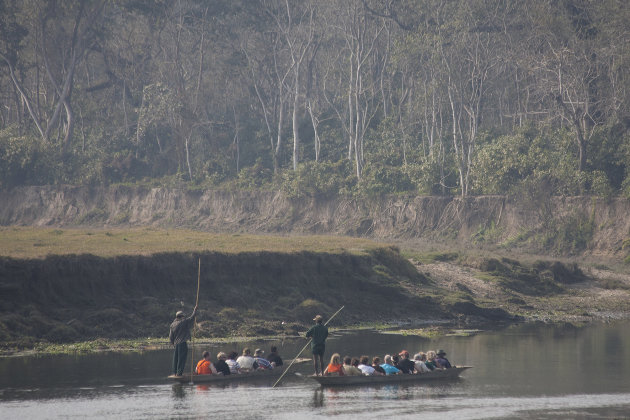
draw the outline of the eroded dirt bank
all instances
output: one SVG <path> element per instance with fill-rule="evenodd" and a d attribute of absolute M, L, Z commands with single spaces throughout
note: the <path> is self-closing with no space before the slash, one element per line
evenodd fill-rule
<path fill-rule="evenodd" d="M 548 239 L 542 237 L 552 228 L 559 230 L 554 235 L 565 239 L 568 243 L 559 245 L 558 253 L 579 251 L 611 258 L 624 258 L 629 251 L 621 249 L 624 241 L 630 238 L 630 200 L 619 198 L 607 200 L 590 197 L 551 197 L 542 202 L 518 201 L 501 196 L 487 196 L 470 198 L 401 196 L 364 200 L 338 198 L 334 199 L 288 198 L 280 193 L 199 190 L 195 191 L 161 188 L 123 187 L 96 188 L 63 186 L 19 187 L 0 192 L 0 225 L 67 226 L 155 226 L 184 227 L 217 232 L 277 233 L 284 234 L 325 234 L 359 236 L 381 239 L 425 239 L 487 244 L 508 243 L 533 251 Z M 587 232 L 578 232 L 578 238 L 570 238 L 571 228 L 588 226 Z"/>
<path fill-rule="evenodd" d="M 166 336 L 176 310 L 192 311 L 196 294 L 197 258 L 203 259 L 204 270 L 201 278 L 199 324 L 201 337 L 216 337 L 282 334 L 294 335 L 306 329 L 315 313 L 330 315 L 343 304 L 346 308 L 338 317 L 339 325 L 398 319 L 453 319 L 471 309 L 460 311 L 434 291 L 426 278 L 394 248 L 379 248 L 362 255 L 311 253 L 256 253 L 226 254 L 214 253 L 192 254 L 177 253 L 105 258 L 88 255 L 49 256 L 43 259 L 26 259 L 0 258 L 0 341 L 4 347 L 25 348 L 43 342 L 71 342 L 98 338 L 129 339 Z M 480 317 L 487 313 L 490 318 L 508 320 L 513 318 L 501 310 L 475 308 Z"/>
<path fill-rule="evenodd" d="M 4 349 L 27 348 L 42 342 L 64 343 L 99 338 L 122 339 L 165 337 L 174 311 L 193 307 L 197 257 L 205 259 L 201 292 L 200 335 L 204 337 L 294 334 L 308 326 L 313 313 L 331 314 L 341 305 L 347 306 L 338 319 L 339 325 L 445 320 L 458 327 L 519 320 L 565 321 L 574 322 L 627 318 L 630 314 L 630 279 L 626 270 L 608 268 L 627 258 L 630 233 L 630 203 L 622 198 L 606 201 L 589 197 L 554 198 L 544 204 L 516 202 L 503 197 L 393 197 L 362 201 L 346 199 L 327 200 L 289 199 L 280 194 L 131 188 L 31 187 L 0 192 L 0 225 L 117 227 L 140 226 L 183 227 L 216 232 L 267 234 L 325 234 L 358 236 L 395 242 L 404 248 L 404 257 L 397 248 L 383 247 L 363 255 L 315 253 L 246 252 L 232 255 L 217 253 L 170 253 L 109 257 L 86 255 L 52 255 L 45 258 L 0 258 L 0 341 Z M 544 237 L 560 238 L 573 248 L 550 247 L 556 255 L 535 256 Z M 442 244 L 427 260 L 427 248 L 422 249 L 429 242 Z M 583 257 L 599 262 L 584 264 Z M 483 247 L 482 255 L 471 251 Z"/>

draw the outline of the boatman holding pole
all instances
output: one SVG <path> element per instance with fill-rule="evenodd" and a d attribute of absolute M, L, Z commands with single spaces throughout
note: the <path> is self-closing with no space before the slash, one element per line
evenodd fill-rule
<path fill-rule="evenodd" d="M 172 372 L 173 376 L 182 376 L 186 362 L 188 349 L 187 342 L 191 337 L 191 329 L 194 323 L 194 319 L 196 314 L 197 306 L 195 306 L 192 313 L 189 317 L 185 317 L 184 311 L 177 311 L 175 319 L 170 326 L 169 340 L 175 348 L 174 350 Z"/>
<path fill-rule="evenodd" d="M 324 363 L 325 341 L 328 335 L 328 330 L 327 326 L 323 325 L 323 317 L 320 315 L 316 315 L 313 320 L 317 323 L 306 332 L 306 337 L 312 337 L 311 346 L 315 372 L 315 376 L 319 376 L 323 375 L 324 367 Z"/>

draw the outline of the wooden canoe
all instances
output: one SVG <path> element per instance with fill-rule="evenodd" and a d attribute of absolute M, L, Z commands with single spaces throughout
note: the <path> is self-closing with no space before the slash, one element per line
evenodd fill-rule
<path fill-rule="evenodd" d="M 389 383 L 406 383 L 428 381 L 444 379 L 453 379 L 459 377 L 460 373 L 472 367 L 468 366 L 458 366 L 449 369 L 441 370 L 435 370 L 430 372 L 419 374 L 404 374 L 380 376 L 309 376 L 309 378 L 316 381 L 323 386 L 368 385 L 382 384 Z"/>
<path fill-rule="evenodd" d="M 179 376 L 172 375 L 167 378 L 170 380 L 182 383 L 216 383 L 235 382 L 257 380 L 267 378 L 274 378 L 279 376 L 283 373 L 284 369 L 282 367 L 266 370 L 259 370 L 240 374 L 220 375 L 221 374 L 213 375 L 200 375 L 192 374 L 192 381 L 190 373 Z"/>
<path fill-rule="evenodd" d="M 222 375 L 199 375 L 193 374 L 191 381 L 191 376 L 189 373 L 179 376 L 171 375 L 166 378 L 170 380 L 181 383 L 224 383 L 262 380 L 266 378 L 276 378 L 280 376 L 288 366 L 288 364 L 283 365 L 283 366 L 267 370 L 258 370 L 250 372 L 238 374 Z M 298 358 L 294 364 L 293 370 L 295 369 L 295 365 L 307 362 L 311 360 L 307 358 Z"/>

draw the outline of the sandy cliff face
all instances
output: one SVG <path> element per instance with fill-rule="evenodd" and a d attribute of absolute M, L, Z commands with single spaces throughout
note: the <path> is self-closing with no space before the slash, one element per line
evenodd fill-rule
<path fill-rule="evenodd" d="M 277 233 L 282 234 L 324 234 L 362 236 L 383 239 L 455 239 L 459 242 L 476 241 L 485 231 L 484 241 L 498 243 L 563 224 L 590 222 L 593 227 L 587 247 L 588 252 L 612 255 L 621 252 L 622 242 L 630 236 L 630 200 L 617 198 L 610 200 L 588 197 L 556 197 L 543 203 L 526 202 L 499 196 L 472 197 L 465 199 L 453 197 L 395 196 L 366 200 L 340 198 L 332 199 L 290 199 L 278 192 L 232 192 L 208 190 L 192 191 L 162 188 L 122 187 L 98 188 L 63 186 L 20 187 L 0 193 L 0 225 L 66 226 L 102 226 L 147 225 L 191 228 L 219 232 Z"/>

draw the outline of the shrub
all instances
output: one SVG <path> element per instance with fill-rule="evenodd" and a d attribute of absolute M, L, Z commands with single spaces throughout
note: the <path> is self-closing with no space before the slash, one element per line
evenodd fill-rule
<path fill-rule="evenodd" d="M 55 182 L 55 158 L 56 152 L 52 144 L 45 142 L 39 137 L 18 134 L 17 127 L 10 127 L 0 131 L 0 188 L 6 188 L 20 185 L 39 184 L 48 184 Z"/>
<path fill-rule="evenodd" d="M 575 195 L 589 192 L 592 182 L 592 177 L 589 173 L 576 170 L 577 164 L 575 154 L 571 152 L 573 146 L 571 133 L 566 130 L 543 132 L 532 126 L 527 126 L 513 134 L 505 135 L 482 142 L 473 162 L 473 191 L 483 194 L 507 194 L 520 195 L 522 190 L 544 188 L 551 194 Z M 597 188 L 601 190 L 606 183 L 598 173 Z"/>
<path fill-rule="evenodd" d="M 297 171 L 287 171 L 282 174 L 281 184 L 281 188 L 289 197 L 349 195 L 353 193 L 356 187 L 357 179 L 353 171 L 352 162 L 345 160 L 341 160 L 337 162 L 306 162 L 299 165 Z"/>
<path fill-rule="evenodd" d="M 271 182 L 273 175 L 272 170 L 264 166 L 260 157 L 253 166 L 244 168 L 239 171 L 236 183 L 238 187 L 246 189 L 253 189 L 262 187 Z"/>
<path fill-rule="evenodd" d="M 400 167 L 388 166 L 377 164 L 369 164 L 365 166 L 362 179 L 359 185 L 359 192 L 368 196 L 375 196 L 385 194 L 411 192 L 415 190 L 415 187 L 407 173 Z"/>
<path fill-rule="evenodd" d="M 590 183 L 590 193 L 596 195 L 606 198 L 613 196 L 614 191 L 605 172 L 599 170 L 595 170 L 590 175 L 591 178 Z"/>
<path fill-rule="evenodd" d="M 541 236 L 541 243 L 545 249 L 553 249 L 561 253 L 576 253 L 585 249 L 591 240 L 593 236 L 595 228 L 594 215 L 594 211 L 589 218 L 582 214 L 574 214 L 570 215 L 557 224 L 550 226 Z"/>

